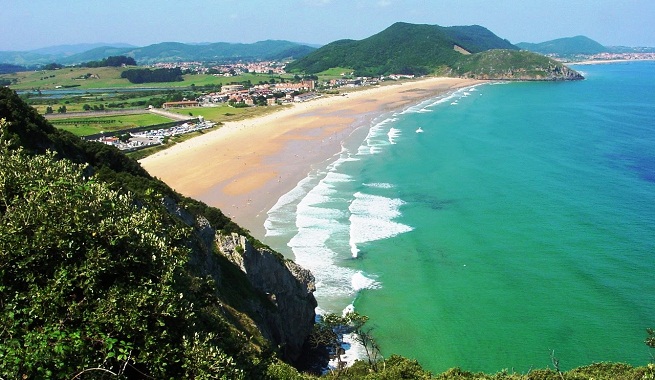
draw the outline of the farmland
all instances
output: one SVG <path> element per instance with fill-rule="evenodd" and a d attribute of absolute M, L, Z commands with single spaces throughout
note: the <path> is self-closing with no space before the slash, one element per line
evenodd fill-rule
<path fill-rule="evenodd" d="M 71 132 L 79 136 L 85 136 L 95 134 L 102 132 L 113 132 L 129 128 L 165 123 L 171 121 L 168 118 L 158 115 L 147 113 L 142 114 L 93 117 L 81 117 L 51 120 L 50 122 L 57 127 Z"/>

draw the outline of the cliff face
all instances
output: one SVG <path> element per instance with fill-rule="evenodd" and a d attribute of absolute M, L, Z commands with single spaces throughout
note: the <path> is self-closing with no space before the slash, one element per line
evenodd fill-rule
<path fill-rule="evenodd" d="M 272 342 L 279 346 L 284 356 L 293 361 L 297 360 L 300 355 L 303 344 L 312 330 L 315 318 L 315 309 L 317 303 L 313 295 L 315 288 L 315 280 L 311 272 L 267 249 L 255 249 L 245 237 L 233 233 L 228 236 L 217 234 L 216 239 L 219 252 L 240 268 L 255 289 L 265 294 L 271 303 L 273 307 L 256 307 L 255 311 L 261 318 L 255 321 L 264 336 Z"/>
<path fill-rule="evenodd" d="M 315 288 L 315 280 L 310 271 L 268 249 L 254 247 L 245 236 L 236 233 L 226 234 L 214 230 L 207 219 L 202 216 L 195 217 L 169 198 L 164 198 L 163 203 L 169 213 L 176 217 L 185 224 L 193 227 L 195 236 L 193 253 L 190 259 L 190 264 L 201 276 L 211 276 L 219 288 L 234 287 L 241 288 L 239 296 L 242 302 L 235 308 L 252 320 L 261 334 L 274 346 L 278 348 L 284 360 L 295 362 L 301 354 L 303 345 L 313 329 L 317 303 L 313 295 Z M 243 283 L 241 276 L 227 275 L 228 270 L 225 261 L 216 256 L 216 251 L 231 264 L 235 265 L 245 278 L 248 284 Z M 239 283 L 227 284 L 231 281 Z M 250 292 L 244 287 L 255 291 Z"/>

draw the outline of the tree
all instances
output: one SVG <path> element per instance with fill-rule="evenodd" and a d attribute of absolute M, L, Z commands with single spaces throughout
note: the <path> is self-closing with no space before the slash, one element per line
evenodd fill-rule
<path fill-rule="evenodd" d="M 315 324 L 314 330 L 310 338 L 311 343 L 316 347 L 325 346 L 329 348 L 337 360 L 337 370 L 343 369 L 346 363 L 342 361 L 343 347 L 343 335 L 352 333 L 356 342 L 360 343 L 365 350 L 368 362 L 372 370 L 377 371 L 377 363 L 381 358 L 379 347 L 373 338 L 371 333 L 372 329 L 365 327 L 368 317 L 355 312 L 349 312 L 343 316 L 339 316 L 335 314 L 327 314 L 322 317 L 319 323 Z"/>
<path fill-rule="evenodd" d="M 648 336 L 645 341 L 646 345 L 647 345 L 652 348 L 655 348 L 655 330 L 648 328 L 647 331 Z"/>
<path fill-rule="evenodd" d="M 49 114 L 50 114 L 54 113 L 52 106 L 47 106 L 46 108 L 46 112 L 44 113 Z"/>
<path fill-rule="evenodd" d="M 85 104 L 84 103 L 83 108 L 85 111 L 89 111 L 93 108 L 88 104 Z"/>
<path fill-rule="evenodd" d="M 67 109 L 65 105 L 63 105 L 59 107 L 57 112 L 60 113 L 66 113 L 67 111 Z"/>
<path fill-rule="evenodd" d="M 191 312 L 188 303 L 174 287 L 179 275 L 176 270 L 185 262 L 188 251 L 173 244 L 187 234 L 183 229 L 167 223 L 165 214 L 158 212 L 156 206 L 142 200 L 138 202 L 131 195 L 112 191 L 106 184 L 84 177 L 84 166 L 57 159 L 54 153 L 30 156 L 20 150 L 11 150 L 8 141 L 1 141 L 0 149 L 0 290 L 3 295 L 0 313 L 0 378 L 69 378 L 83 368 L 100 368 L 117 373 L 133 365 L 155 375 L 158 367 L 181 360 L 183 337 L 180 332 L 185 314 Z M 170 346 L 177 340 L 179 346 Z"/>

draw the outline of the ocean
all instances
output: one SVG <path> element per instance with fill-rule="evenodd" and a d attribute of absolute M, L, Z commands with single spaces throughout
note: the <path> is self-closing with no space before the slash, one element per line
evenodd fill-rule
<path fill-rule="evenodd" d="M 630 62 L 573 67 L 585 74 L 585 81 L 556 83 L 522 82 L 484 84 L 462 89 L 380 117 L 353 134 L 337 159 L 312 173 L 273 207 L 267 216 L 265 242 L 313 272 L 317 280 L 316 296 L 321 310 L 336 313 L 352 308 L 370 317 L 369 325 L 385 356 L 395 353 L 418 360 L 427 369 L 437 374 L 455 366 L 470 371 L 496 372 L 505 369 L 526 373 L 529 369 L 552 367 L 551 355 L 556 356 L 563 370 L 606 360 L 641 365 L 648 363 L 652 352 L 644 343 L 647 327 L 655 327 L 655 62 Z"/>

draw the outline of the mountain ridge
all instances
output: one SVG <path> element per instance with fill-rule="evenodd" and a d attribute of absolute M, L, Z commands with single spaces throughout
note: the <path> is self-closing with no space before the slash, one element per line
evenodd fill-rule
<path fill-rule="evenodd" d="M 572 37 L 565 37 L 539 43 L 532 43 L 522 42 L 515 45 L 523 49 L 542 54 L 555 54 L 559 56 L 567 56 L 579 54 L 590 55 L 602 53 L 611 51 L 608 48 L 586 36 L 579 35 Z"/>
<path fill-rule="evenodd" d="M 336 67 L 352 68 L 356 76 L 375 76 L 395 74 L 425 75 L 432 74 L 457 76 L 471 78 L 513 80 L 560 80 L 583 79 L 580 75 L 559 63 L 535 53 L 521 52 L 519 48 L 508 41 L 499 37 L 486 28 L 478 25 L 444 27 L 439 25 L 413 24 L 399 22 L 374 35 L 358 41 L 352 40 L 340 40 L 324 46 L 302 58 L 287 65 L 287 71 L 309 74 L 315 74 Z"/>
<path fill-rule="evenodd" d="M 291 71 L 296 70 L 311 73 L 320 72 L 332 67 L 352 67 L 358 75 L 369 76 L 396 73 L 425 75 L 440 65 L 452 65 L 463 54 L 455 50 L 455 45 L 471 53 L 477 53 L 492 47 L 519 50 L 514 45 L 498 37 L 487 29 L 478 25 L 468 26 L 443 27 L 438 25 L 416 24 L 397 22 L 380 32 L 362 40 L 339 40 L 324 46 L 301 59 L 291 63 L 286 67 Z"/>
<path fill-rule="evenodd" d="M 108 56 L 125 55 L 133 58 L 140 64 L 163 62 L 188 61 L 260 60 L 274 60 L 286 58 L 300 58 L 317 48 L 299 43 L 282 40 L 265 40 L 249 44 L 221 42 L 197 44 L 192 44 L 176 42 L 163 42 L 140 47 L 136 46 L 120 46 L 124 44 L 110 44 L 99 46 L 101 44 L 90 44 L 93 48 L 68 54 L 65 50 L 80 50 L 81 45 L 61 45 L 49 48 L 44 48 L 28 51 L 0 51 L 0 63 L 28 66 L 56 63 L 69 65 L 102 59 Z"/>

